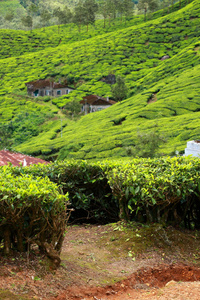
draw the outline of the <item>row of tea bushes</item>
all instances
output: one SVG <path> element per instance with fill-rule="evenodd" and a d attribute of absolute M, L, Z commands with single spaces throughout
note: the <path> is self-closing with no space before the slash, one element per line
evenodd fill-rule
<path fill-rule="evenodd" d="M 99 80 L 113 71 L 116 75 L 131 76 L 127 78 L 131 96 L 135 91 L 135 81 L 149 73 L 149 69 L 153 70 L 158 65 L 163 65 L 161 58 L 168 53 L 171 58 L 182 49 L 190 45 L 192 40 L 199 37 L 199 20 L 198 16 L 200 9 L 199 3 L 195 1 L 181 10 L 161 18 L 110 33 L 102 34 L 86 40 L 58 46 L 53 48 L 47 47 L 42 50 L 17 57 L 10 57 L 1 60 L 0 76 L 2 80 L 0 86 L 0 94 L 5 94 L 13 92 L 13 89 L 18 89 L 25 90 L 25 83 L 33 80 L 54 77 L 57 81 L 60 79 L 73 78 L 76 84 L 81 85 L 76 88 L 81 91 L 94 92 L 101 96 L 112 95 L 106 84 L 99 85 Z M 75 95 L 72 91 L 68 96 L 72 100 Z M 30 38 L 27 43 L 29 46 L 33 43 Z M 173 32 L 177 26 L 176 32 Z M 133 81 L 132 76 L 136 78 Z M 142 74 L 139 73 L 142 69 Z M 19 40 L 16 44 L 18 46 Z"/>
<path fill-rule="evenodd" d="M 32 166 L 28 168 L 13 168 L 14 174 L 27 173 L 36 176 L 48 177 L 62 187 L 64 193 L 68 192 L 72 208 L 75 209 L 71 221 L 78 221 L 109 222 L 113 220 L 123 219 L 144 222 L 160 222 L 165 223 L 180 224 L 189 228 L 200 228 L 200 184 L 199 180 L 200 170 L 200 162 L 198 158 L 184 157 L 167 157 L 159 159 L 139 159 L 95 162 L 79 161 L 65 161 L 52 163 L 48 165 L 44 165 Z"/>
<path fill-rule="evenodd" d="M 104 20 L 99 19 L 95 22 L 95 26 L 89 26 L 89 30 L 87 32 L 87 26 L 83 26 L 82 30 L 83 31 L 79 32 L 78 28 L 75 24 L 71 23 L 71 24 L 49 26 L 44 28 L 40 28 L 26 31 L 24 30 L 0 29 L 0 42 L 1 46 L 0 51 L 0 58 L 3 58 L 22 55 L 26 53 L 37 52 L 46 48 L 51 47 L 56 47 L 62 44 L 70 44 L 77 41 L 81 41 L 100 35 L 110 32 L 136 25 L 138 25 L 144 22 L 144 17 L 141 15 L 135 15 L 126 19 L 121 20 L 121 17 L 115 19 L 110 22 L 107 19 L 105 29 L 104 26 Z M 147 20 L 152 20 L 163 16 L 176 11 L 180 9 L 180 5 L 177 3 L 168 8 L 162 9 L 156 12 L 147 15 Z M 7 14 L 7 11 L 10 10 L 10 6 L 15 9 L 19 8 L 19 4 L 17 0 L 13 1 L 0 1 L 0 7 L 1 15 Z M 186 1 L 182 1 L 182 8 L 188 4 Z"/>
<path fill-rule="evenodd" d="M 68 192 L 72 210 L 75 209 L 71 216 L 71 221 L 82 222 L 101 222 L 114 221 L 118 219 L 118 206 L 117 199 L 112 196 L 112 192 L 108 183 L 105 173 L 100 164 L 96 163 L 88 163 L 85 161 L 66 160 L 64 161 L 59 161 L 46 165 L 34 165 L 27 168 L 12 168 L 15 175 L 26 174 L 43 177 L 49 177 L 49 179 L 57 184 L 61 187 L 64 194 Z"/>
<path fill-rule="evenodd" d="M 69 218 L 69 210 L 74 209 L 69 222 L 95 222 L 104 223 L 120 220 L 132 220 L 142 222 L 160 222 L 164 224 L 180 225 L 190 229 L 200 228 L 200 184 L 199 180 L 200 172 L 200 162 L 198 158 L 184 157 L 168 157 L 160 159 L 139 159 L 95 162 L 79 161 L 68 161 L 56 162 L 46 165 L 35 165 L 28 167 L 18 167 L 6 166 L 0 168 L 0 238 L 5 254 L 9 254 L 15 249 L 21 252 L 29 250 L 34 243 L 51 258 L 55 266 L 59 266 L 60 260 L 59 254 L 61 249 L 67 222 Z"/>

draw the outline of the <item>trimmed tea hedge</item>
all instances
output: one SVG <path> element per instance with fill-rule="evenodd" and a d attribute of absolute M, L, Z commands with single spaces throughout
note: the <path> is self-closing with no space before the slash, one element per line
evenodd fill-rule
<path fill-rule="evenodd" d="M 176 157 L 172 158 L 135 160 L 126 164 L 119 165 L 109 171 L 106 172 L 108 180 L 114 195 L 119 201 L 119 216 L 126 219 L 133 218 L 145 222 L 158 222 L 167 223 L 171 222 L 178 225 L 184 222 L 184 225 L 189 228 L 200 228 L 200 183 L 199 179 L 200 171 L 200 162 L 198 158 L 184 157 Z"/>
<path fill-rule="evenodd" d="M 80 219 L 85 222 L 89 220 L 100 222 L 109 222 L 112 220 L 127 219 L 143 222 L 158 222 L 175 224 L 179 224 L 188 228 L 200 228 L 200 183 L 199 179 L 200 175 L 200 161 L 198 158 L 186 157 L 167 157 L 160 159 L 139 159 L 97 162 L 95 163 L 89 163 L 85 161 L 70 161 L 56 162 L 49 165 L 32 166 L 28 168 L 13 168 L 13 172 L 16 174 L 23 172 L 37 176 L 49 177 L 53 181 L 62 186 L 64 192 L 69 192 L 70 202 L 75 211 L 72 215 L 72 220 L 80 221 Z"/>
<path fill-rule="evenodd" d="M 14 174 L 18 175 L 24 173 L 35 176 L 47 177 L 54 182 L 61 186 L 64 193 L 68 193 L 71 205 L 70 207 L 75 210 L 71 215 L 71 222 L 102 222 L 104 223 L 118 220 L 118 204 L 117 199 L 112 196 L 112 192 L 109 185 L 103 169 L 98 163 L 94 164 L 87 163 L 86 161 L 75 161 L 72 160 L 68 161 L 59 161 L 46 165 L 33 165 L 27 168 L 13 168 Z"/>
<path fill-rule="evenodd" d="M 15 249 L 21 252 L 25 251 L 29 251 L 32 244 L 37 244 L 41 250 L 47 254 L 53 261 L 56 266 L 60 263 L 59 253 L 60 253 L 67 221 L 69 215 L 67 212 L 68 194 L 64 195 L 60 194 L 57 185 L 49 180 L 47 177 L 43 178 L 36 176 L 26 174 L 18 176 L 11 174 L 11 168 L 6 166 L 0 169 L 0 239 L 4 247 L 4 254 L 8 255 Z"/>

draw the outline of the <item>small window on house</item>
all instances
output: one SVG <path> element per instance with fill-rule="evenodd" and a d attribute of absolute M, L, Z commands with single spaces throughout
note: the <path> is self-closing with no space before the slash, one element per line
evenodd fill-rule
<path fill-rule="evenodd" d="M 56 94 L 59 95 L 61 95 L 61 90 L 58 90 Z"/>
<path fill-rule="evenodd" d="M 45 93 L 45 95 L 50 95 L 50 90 L 46 90 Z"/>
<path fill-rule="evenodd" d="M 36 90 L 33 92 L 35 97 L 37 97 L 39 94 L 39 90 Z"/>
<path fill-rule="evenodd" d="M 66 91 L 66 94 L 70 93 L 69 92 L 68 88 Z"/>

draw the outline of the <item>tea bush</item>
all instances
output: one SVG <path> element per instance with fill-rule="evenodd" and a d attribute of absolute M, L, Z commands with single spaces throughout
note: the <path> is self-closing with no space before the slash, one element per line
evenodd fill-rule
<path fill-rule="evenodd" d="M 0 238 L 4 248 L 4 254 L 9 255 L 13 249 L 21 252 L 26 251 L 30 251 L 30 248 L 35 244 L 51 258 L 56 266 L 58 266 L 60 262 L 59 254 L 61 249 L 67 222 L 69 215 L 67 211 L 68 199 L 68 194 L 62 195 L 59 191 L 58 186 L 47 178 L 43 178 L 36 176 L 19 174 L 16 176 L 12 173 L 10 167 L 5 166 L 0 168 Z"/>
<path fill-rule="evenodd" d="M 46 165 L 34 165 L 27 168 L 12 168 L 15 175 L 22 173 L 34 176 L 47 177 L 52 181 L 62 187 L 63 192 L 69 194 L 70 204 L 69 208 L 75 209 L 71 215 L 71 221 L 76 220 L 76 222 L 104 222 L 114 221 L 118 219 L 117 201 L 112 196 L 111 190 L 108 184 L 104 173 L 98 164 L 89 164 L 85 161 L 75 161 L 72 160 L 68 161 L 56 162 Z"/>
<path fill-rule="evenodd" d="M 146 159 L 139 158 L 120 160 L 110 160 L 98 162 L 76 161 L 71 160 L 59 162 L 55 162 L 48 165 L 31 166 L 27 168 L 12 168 L 12 173 L 16 175 L 23 173 L 33 177 L 37 176 L 44 177 L 48 176 L 50 180 L 60 185 L 65 193 L 69 193 L 71 207 L 76 210 L 72 214 L 71 221 L 81 222 L 108 222 L 119 219 L 132 220 L 143 222 L 160 222 L 164 224 L 168 224 L 184 226 L 188 228 L 200 228 L 200 203 L 199 205 L 200 191 L 199 179 L 200 173 L 200 162 L 199 158 L 185 157 L 166 157 L 162 158 Z"/>

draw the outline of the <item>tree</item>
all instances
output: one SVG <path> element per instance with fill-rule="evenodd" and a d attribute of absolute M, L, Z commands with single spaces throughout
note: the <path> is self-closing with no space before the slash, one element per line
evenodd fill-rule
<path fill-rule="evenodd" d="M 13 10 L 12 9 L 8 12 L 7 12 L 4 18 L 6 21 L 11 22 L 14 18 L 15 15 Z"/>
<path fill-rule="evenodd" d="M 9 23 L 11 23 L 13 20 L 15 16 L 15 14 L 13 10 L 12 9 L 8 12 L 7 12 L 4 18 L 5 21 Z"/>
<path fill-rule="evenodd" d="M 73 21 L 78 27 L 79 28 L 79 32 L 81 32 L 81 25 L 85 24 L 85 16 L 83 2 L 81 1 L 79 1 L 74 10 Z"/>
<path fill-rule="evenodd" d="M 114 9 L 116 9 L 114 3 L 114 1 L 112 0 L 107 0 L 107 9 L 109 20 L 109 27 L 110 25 L 111 20 L 112 16 L 114 18 L 116 14 L 116 10 Z"/>
<path fill-rule="evenodd" d="M 70 10 L 66 7 L 64 8 L 66 9 L 61 10 L 61 8 L 59 7 L 55 9 L 54 8 L 53 15 L 53 16 L 57 18 L 58 28 L 58 33 L 60 29 L 60 24 L 65 24 L 71 21 L 72 15 Z"/>
<path fill-rule="evenodd" d="M 19 3 L 26 9 L 30 4 L 34 4 L 38 6 L 39 2 L 39 0 L 19 0 Z"/>
<path fill-rule="evenodd" d="M 65 19 L 65 23 L 64 24 L 70 23 L 72 20 L 72 16 L 73 16 L 71 11 L 66 5 L 64 8 Z"/>
<path fill-rule="evenodd" d="M 166 7 L 169 14 L 169 9 L 171 2 L 171 0 L 164 0 L 162 1 L 163 15 L 165 14 L 164 10 Z"/>
<path fill-rule="evenodd" d="M 28 14 L 28 15 L 32 16 L 32 17 L 38 14 L 39 12 L 39 8 L 36 4 L 32 3 L 28 6 L 27 10 Z"/>
<path fill-rule="evenodd" d="M 123 0 L 123 9 L 125 17 L 125 21 L 126 23 L 126 19 L 131 16 L 133 15 L 133 9 L 134 5 L 132 1 L 133 0 Z"/>
<path fill-rule="evenodd" d="M 116 80 L 116 84 L 114 84 L 111 88 L 112 93 L 112 97 L 117 101 L 122 101 L 120 100 L 126 99 L 127 95 L 128 89 L 125 83 L 125 81 L 121 76 L 117 76 Z"/>
<path fill-rule="evenodd" d="M 166 138 L 157 131 L 156 128 L 153 128 L 152 130 L 146 133 L 142 133 L 138 131 L 137 136 L 136 142 L 134 147 L 128 147 L 126 150 L 128 155 L 131 156 L 135 156 L 147 158 L 150 157 L 152 158 L 156 156 L 160 145 L 166 142 Z"/>
<path fill-rule="evenodd" d="M 83 4 L 84 14 L 84 22 L 86 23 L 87 27 L 87 32 L 88 30 L 88 25 L 90 24 L 94 24 L 95 22 L 95 14 L 98 10 L 98 6 L 95 0 L 85 0 Z"/>
<path fill-rule="evenodd" d="M 25 8 L 27 8 L 29 4 L 29 1 L 27 0 L 19 0 L 19 3 Z"/>
<path fill-rule="evenodd" d="M 32 30 L 33 22 L 33 18 L 29 15 L 22 17 L 21 22 L 22 20 L 22 24 L 26 27 L 30 28 L 30 30 Z"/>
<path fill-rule="evenodd" d="M 81 112 L 81 104 L 75 99 L 72 101 L 67 103 L 64 108 L 64 113 L 69 117 L 73 119 L 74 118 L 79 116 Z"/>
<path fill-rule="evenodd" d="M 99 13 L 103 16 L 104 20 L 104 29 L 106 24 L 106 19 L 108 15 L 107 6 L 107 2 L 104 0 L 100 0 L 98 3 L 99 7 L 98 5 L 99 9 Z"/>
<path fill-rule="evenodd" d="M 121 17 L 121 22 L 122 20 L 122 19 L 124 12 L 124 0 L 117 2 L 117 10 Z M 131 0 L 130 0 L 131 2 L 133 1 Z"/>
<path fill-rule="evenodd" d="M 39 13 L 39 8 L 37 4 L 38 4 L 38 0 L 33 0 L 28 2 L 28 5 L 26 9 L 27 9 L 27 15 L 22 17 L 21 22 L 22 20 L 22 24 L 26 27 L 30 28 L 30 30 L 32 30 L 33 24 L 33 17 L 37 14 Z"/>
<path fill-rule="evenodd" d="M 58 23 L 59 25 L 62 24 L 66 24 L 70 22 L 71 22 L 72 16 L 72 14 L 70 10 L 66 5 L 63 10 L 59 7 L 55 9 L 54 8 L 53 15 L 58 19 Z"/>
<path fill-rule="evenodd" d="M 115 19 L 117 15 L 117 11 L 118 13 L 120 6 L 121 8 L 121 3 L 123 3 L 123 0 L 111 0 L 112 4 L 112 8 L 113 12 L 112 11 L 113 15 L 114 20 Z"/>
<path fill-rule="evenodd" d="M 158 0 L 139 0 L 138 3 L 138 9 L 140 10 L 144 10 L 144 20 L 146 20 L 147 12 L 150 11 L 156 11 L 154 10 L 158 9 Z"/>
<path fill-rule="evenodd" d="M 48 23 L 51 18 L 51 14 L 47 11 L 49 10 L 45 10 L 45 9 L 41 11 L 40 16 L 40 20 L 43 28 L 44 27 L 48 24 Z"/>

